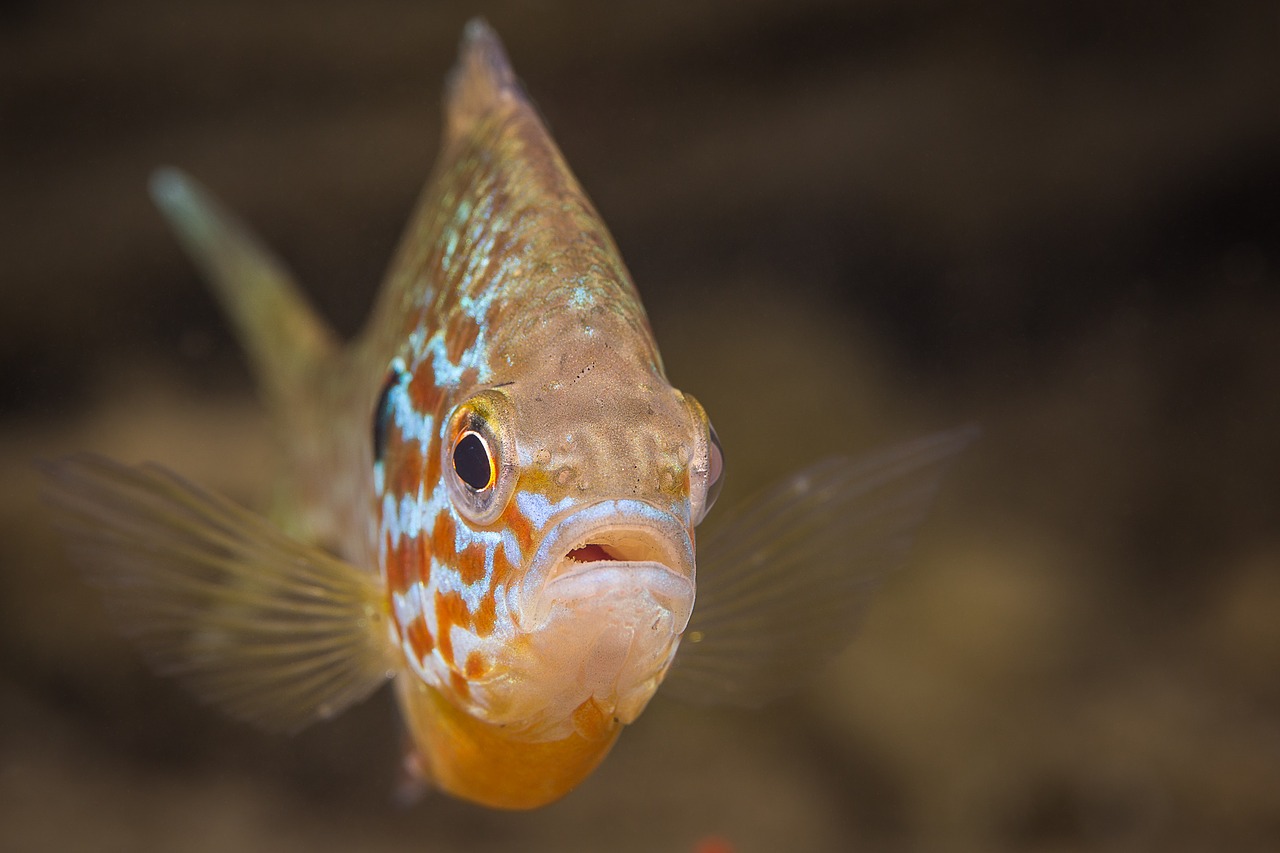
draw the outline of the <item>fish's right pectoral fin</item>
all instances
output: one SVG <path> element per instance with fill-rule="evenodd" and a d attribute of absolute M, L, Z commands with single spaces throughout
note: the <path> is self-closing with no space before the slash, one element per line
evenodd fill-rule
<path fill-rule="evenodd" d="M 697 704 L 757 706 L 784 694 L 845 648 L 856 630 L 860 614 L 885 575 L 904 561 L 916 530 L 927 515 L 944 473 L 957 454 L 975 440 L 977 428 L 970 426 L 931 435 L 860 458 L 830 458 L 798 472 L 750 502 L 733 508 L 699 543 L 697 559 L 697 604 L 661 692 Z"/>
<path fill-rule="evenodd" d="M 393 674 L 394 654 L 387 636 L 387 606 L 375 577 L 316 548 L 291 539 L 262 518 L 219 496 L 203 491 L 156 464 L 129 466 L 85 453 L 44 465 L 46 496 L 78 562 L 94 585 L 101 587 L 110 610 L 158 670 L 181 680 L 203 699 L 236 717 L 273 729 L 291 731 L 333 715 L 370 694 Z"/>

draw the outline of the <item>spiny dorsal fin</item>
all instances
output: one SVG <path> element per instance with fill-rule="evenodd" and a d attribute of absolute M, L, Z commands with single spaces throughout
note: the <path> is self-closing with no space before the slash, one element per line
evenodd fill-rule
<path fill-rule="evenodd" d="M 901 563 L 951 460 L 977 436 L 976 428 L 964 427 L 893 447 L 863 459 L 829 459 L 803 469 L 754 500 L 734 508 L 710 534 L 699 539 L 697 557 L 697 604 L 661 693 L 700 704 L 760 705 L 790 690 L 845 647 L 855 631 L 863 608 L 885 575 Z"/>
<path fill-rule="evenodd" d="M 464 136 L 481 117 L 496 108 L 503 98 L 514 97 L 524 101 L 524 96 L 499 37 L 482 18 L 473 18 L 465 27 L 459 50 L 459 57 L 448 78 L 446 89 L 446 135 L 451 140 Z"/>
<path fill-rule="evenodd" d="M 223 498 L 201 490 L 156 464 L 129 466 L 84 453 L 44 466 L 46 493 L 75 556 L 91 582 L 102 589 L 108 605 L 124 632 L 133 635 L 157 671 L 180 679 L 201 698 L 239 718 L 273 729 L 291 731 L 335 714 L 368 695 L 391 676 L 395 656 L 387 635 L 385 600 L 374 577 L 323 552 L 288 538 L 266 521 Z"/>
<path fill-rule="evenodd" d="M 406 305 L 447 311 L 447 305 L 484 302 L 499 307 L 507 301 L 506 287 L 521 288 L 523 282 L 556 280 L 598 291 L 611 310 L 635 327 L 633 339 L 656 365 L 660 363 L 638 296 L 612 238 L 514 75 L 495 33 L 479 19 L 468 24 L 448 86 L 444 143 L 433 175 L 405 232 L 368 329 L 371 336 L 402 333 Z M 543 320 L 536 312 L 504 312 L 501 322 L 490 322 L 483 331 L 491 353 L 531 334 Z M 388 350 L 391 340 L 370 338 L 371 350 Z"/>

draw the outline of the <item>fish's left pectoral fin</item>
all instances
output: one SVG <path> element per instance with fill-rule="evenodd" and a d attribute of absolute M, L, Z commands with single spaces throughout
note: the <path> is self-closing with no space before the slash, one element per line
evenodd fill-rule
<path fill-rule="evenodd" d="M 127 466 L 99 456 L 82 454 L 44 465 L 45 493 L 74 556 L 92 583 L 100 588 L 121 629 L 133 636 L 156 669 L 185 683 L 197 696 L 236 717 L 272 729 L 290 731 L 335 714 L 368 695 L 392 675 L 393 657 L 387 637 L 387 609 L 375 577 L 318 549 L 287 537 L 264 519 L 153 464 Z"/>
<path fill-rule="evenodd" d="M 661 693 L 694 703 L 757 706 L 790 691 L 846 646 L 855 632 L 861 612 L 884 576 L 904 561 L 915 532 L 927 514 L 947 466 L 978 434 L 974 426 L 930 435 L 859 459 L 831 458 L 799 471 L 754 500 L 733 508 L 711 533 L 700 538 L 697 557 L 697 604 Z"/>

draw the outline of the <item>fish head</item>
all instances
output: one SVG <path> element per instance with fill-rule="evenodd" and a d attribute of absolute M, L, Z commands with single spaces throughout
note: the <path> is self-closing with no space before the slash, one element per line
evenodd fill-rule
<path fill-rule="evenodd" d="M 409 468 L 439 478 L 422 489 L 423 500 L 406 514 L 395 504 L 384 507 L 383 519 L 417 515 L 388 546 L 387 572 L 401 640 L 410 664 L 401 691 L 430 774 L 454 792 L 495 805 L 540 805 L 533 789 L 564 793 L 602 759 L 622 726 L 636 720 L 666 673 L 692 611 L 695 595 L 694 528 L 714 502 L 723 470 L 721 448 L 705 412 L 694 398 L 671 387 L 648 350 L 618 346 L 607 316 L 584 317 L 567 310 L 541 319 L 537 339 L 561 342 L 552 352 L 528 353 L 490 381 L 441 393 L 438 423 L 421 459 L 408 460 Z M 512 783 L 527 767 L 541 765 L 538 787 Z M 387 463 L 407 450 L 402 432 L 392 431 Z M 421 567 L 416 578 L 403 577 L 404 556 Z M 416 375 L 407 381 L 403 396 L 410 400 Z"/>

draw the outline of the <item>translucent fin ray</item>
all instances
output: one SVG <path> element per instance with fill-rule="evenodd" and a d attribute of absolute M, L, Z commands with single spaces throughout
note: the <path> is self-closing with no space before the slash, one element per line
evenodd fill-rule
<path fill-rule="evenodd" d="M 114 616 L 160 672 L 178 678 L 202 699 L 242 719 L 276 730 L 296 731 L 315 719 L 328 717 L 362 699 L 390 677 L 392 666 L 385 601 L 373 576 L 319 550 L 290 539 L 261 518 L 220 497 L 201 490 L 154 463 L 130 467 L 87 453 L 44 465 L 46 493 L 75 556 L 92 583 L 101 588 Z"/>
<path fill-rule="evenodd" d="M 229 316 L 264 388 L 273 400 L 293 400 L 302 378 L 336 351 L 336 340 L 326 323 L 316 314 L 283 264 L 253 236 L 247 227 L 228 211 L 195 180 L 176 168 L 161 168 L 152 173 L 150 185 L 151 196 L 190 257 L 208 279 L 225 313 Z"/>
<path fill-rule="evenodd" d="M 800 471 L 753 500 L 730 511 L 709 534 L 699 539 L 697 571 L 697 605 L 661 692 L 697 704 L 760 705 L 786 692 L 845 647 L 855 630 L 862 609 L 885 574 L 898 566 L 906 554 L 915 531 L 926 515 L 947 465 L 978 433 L 973 426 L 928 436 L 861 459 L 828 459 Z"/>

